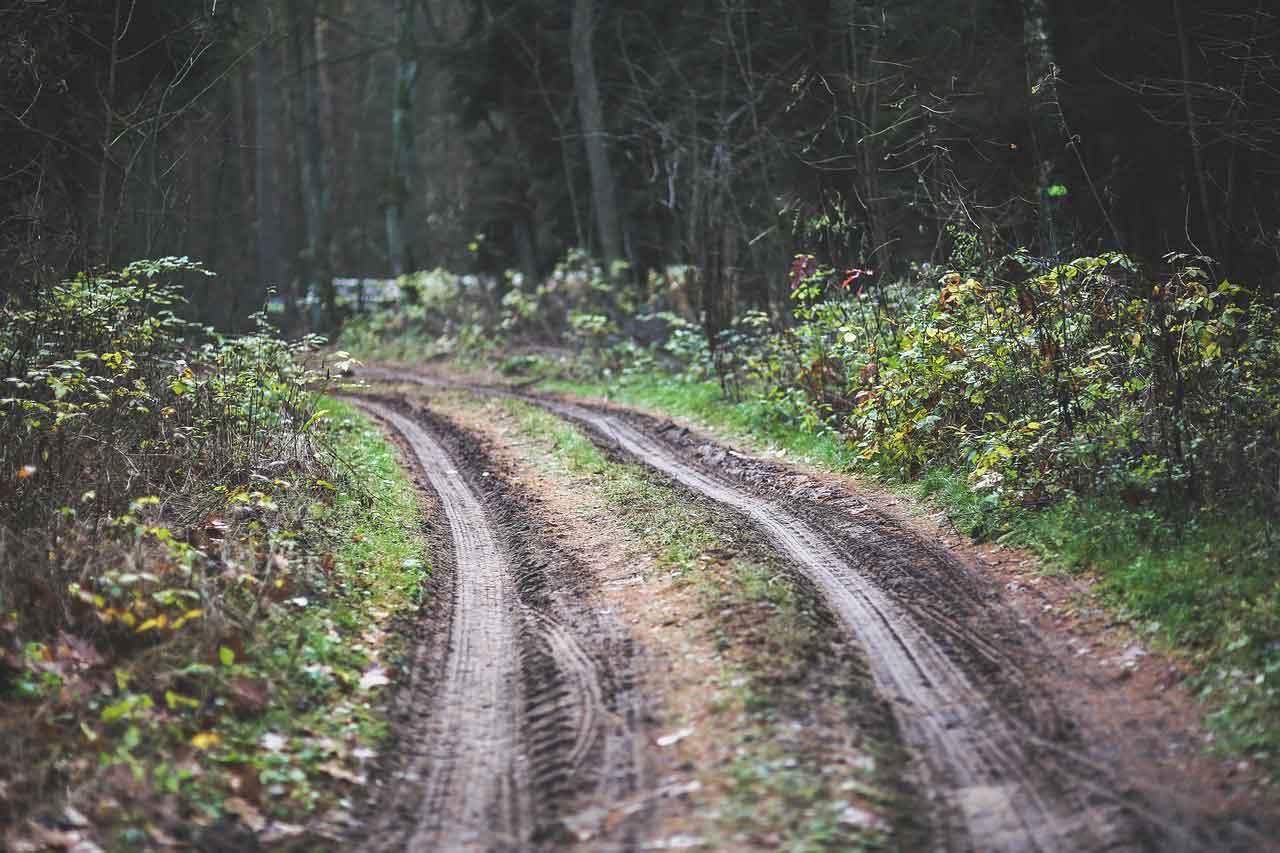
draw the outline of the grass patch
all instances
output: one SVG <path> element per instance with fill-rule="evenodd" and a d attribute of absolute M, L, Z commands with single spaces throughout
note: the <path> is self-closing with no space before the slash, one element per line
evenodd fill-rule
<path fill-rule="evenodd" d="M 638 375 L 627 377 L 624 381 L 609 384 L 554 380 L 541 383 L 539 388 L 585 397 L 602 397 L 626 405 L 658 410 L 671 415 L 687 418 L 727 436 L 769 450 L 783 450 L 798 457 L 834 470 L 843 470 L 852 466 L 857 458 L 856 453 L 832 431 L 817 424 L 807 423 L 802 416 L 792 416 L 775 404 L 760 398 L 751 398 L 738 402 L 727 400 L 717 383 L 689 381 L 666 375 Z"/>

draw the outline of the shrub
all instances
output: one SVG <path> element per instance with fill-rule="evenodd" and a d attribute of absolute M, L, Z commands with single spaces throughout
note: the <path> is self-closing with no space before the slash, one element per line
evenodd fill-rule
<path fill-rule="evenodd" d="M 0 349 L 6 387 L 0 400 L 0 612 L 17 612 L 25 635 L 51 632 L 77 620 L 80 606 L 89 602 L 105 625 L 120 616 L 139 624 L 164 613 L 177 620 L 201 595 L 191 574 L 191 549 L 168 533 L 168 523 L 193 523 L 211 513 L 217 486 L 227 490 L 282 479 L 308 454 L 307 431 L 315 415 L 308 374 L 295 358 L 313 342 L 282 343 L 260 315 L 256 332 L 227 339 L 177 316 L 184 299 L 166 278 L 185 272 L 209 273 L 185 259 L 135 262 L 117 273 L 78 277 L 41 292 L 28 307 L 5 307 Z M 187 591 L 157 598 L 154 579 L 138 577 L 137 567 L 147 549 L 158 549 L 181 576 L 170 580 Z M 99 592 L 104 585 L 138 611 L 111 611 Z M 269 501 L 266 489 L 245 488 L 246 502 Z"/>

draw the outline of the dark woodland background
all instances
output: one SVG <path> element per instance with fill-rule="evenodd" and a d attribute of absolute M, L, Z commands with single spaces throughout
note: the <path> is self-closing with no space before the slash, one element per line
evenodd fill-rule
<path fill-rule="evenodd" d="M 948 257 L 957 228 L 989 245 L 1057 259 L 1115 248 L 1153 265 L 1172 250 L 1209 255 L 1227 275 L 1271 291 L 1280 243 L 1280 15 L 1267 0 L 1120 2 L 1101 0 L 824 0 L 817 2 L 522 0 L 292 0 L 257 3 L 229 0 L 4 0 L 0 5 L 0 258 L 5 289 L 21 297 L 69 274 L 160 255 L 189 255 L 221 273 L 191 294 L 206 320 L 229 325 L 261 303 L 270 285 L 292 300 L 311 288 L 336 312 L 327 282 L 337 276 L 381 276 L 440 266 L 460 272 L 544 272 L 575 245 L 636 271 L 687 263 L 701 272 L 704 307 L 726 315 L 747 306 L 778 310 L 792 255 L 812 251 L 834 266 L 874 267 L 883 280 Z"/>

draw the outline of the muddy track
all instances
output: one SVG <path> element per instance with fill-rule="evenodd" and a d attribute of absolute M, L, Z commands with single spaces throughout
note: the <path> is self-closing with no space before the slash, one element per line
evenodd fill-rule
<path fill-rule="evenodd" d="M 1056 734 L 1038 718 L 1019 719 L 1006 712 L 1010 678 L 1003 679 L 1001 700 L 992 696 L 986 682 L 1000 675 L 1001 658 L 984 650 L 990 645 L 965 622 L 940 609 L 926 625 L 869 577 L 867 562 L 905 556 L 902 542 L 877 540 L 869 527 L 844 549 L 839 546 L 828 525 L 781 502 L 766 500 L 720 473 L 691 463 L 660 441 L 620 417 L 572 404 L 539 400 L 541 405 L 584 426 L 629 455 L 750 519 L 783 554 L 797 563 L 865 650 L 878 689 L 892 704 L 907 747 L 922 758 L 923 788 L 938 795 L 943 837 L 961 842 L 954 847 L 998 851 L 1142 849 L 1138 828 L 1115 808 L 1047 770 L 1046 755 L 1032 744 L 1042 734 Z"/>
<path fill-rule="evenodd" d="M 865 649 L 878 689 L 891 702 L 906 745 L 919 759 L 921 787 L 936 797 L 938 830 L 950 849 L 991 851 L 1246 850 L 1275 849 L 1274 839 L 1254 828 L 1247 817 L 1224 821 L 1199 819 L 1192 792 L 1159 785 L 1141 787 L 1112 762 L 1121 745 L 1108 742 L 1081 720 L 1065 718 L 1042 674 L 1053 666 L 1037 638 L 994 602 L 994 590 L 944 549 L 927 543 L 854 498 L 833 502 L 812 496 L 816 483 L 794 487 L 795 475 L 692 436 L 672 423 L 631 412 L 599 409 L 536 396 L 520 396 L 582 426 L 603 446 L 648 465 L 749 519 L 780 551 L 794 560 Z"/>
<path fill-rule="evenodd" d="M 363 848 L 373 850 L 525 850 L 562 845 L 562 820 L 586 799 L 618 800 L 635 794 L 645 777 L 637 732 L 642 712 L 632 666 L 632 647 L 625 631 L 590 607 L 589 579 L 534 531 L 521 496 L 497 475 L 480 445 L 448 421 L 388 400 L 352 399 L 401 439 L 437 498 L 449 531 L 452 589 L 446 613 L 431 613 L 432 620 L 447 620 L 447 632 L 417 649 L 409 694 L 401 703 L 408 719 L 398 732 L 401 748 L 393 782 L 375 805 L 372 831 Z M 643 814 L 616 831 L 615 846 L 624 846 Z M 445 662 L 427 677 L 433 654 Z"/>
<path fill-rule="evenodd" d="M 1061 705 L 1034 672 L 1047 664 L 1036 638 L 1004 610 L 992 606 L 993 591 L 946 551 L 923 542 L 852 498 L 843 505 L 777 490 L 779 471 L 710 443 L 690 441 L 686 430 L 634 413 L 605 410 L 499 388 L 470 387 L 472 392 L 518 397 L 580 425 L 601 447 L 649 466 L 742 516 L 799 567 L 865 651 L 878 691 L 890 701 L 905 744 L 917 758 L 915 783 L 934 798 L 934 830 L 948 849 L 960 851 L 1257 850 L 1268 843 L 1245 822 L 1217 825 L 1196 819 L 1193 804 L 1182 803 L 1168 790 L 1141 790 L 1113 769 L 1108 743 L 1057 712 Z M 368 370 L 370 378 L 434 385 L 448 384 L 413 373 Z"/>

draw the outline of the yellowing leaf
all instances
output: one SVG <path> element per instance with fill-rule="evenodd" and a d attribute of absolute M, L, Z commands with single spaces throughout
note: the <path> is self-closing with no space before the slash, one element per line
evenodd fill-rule
<path fill-rule="evenodd" d="M 172 627 L 175 631 L 180 628 L 187 622 L 193 619 L 201 618 L 204 614 L 203 609 L 193 609 L 187 611 L 173 623 Z"/>
<path fill-rule="evenodd" d="M 200 707 L 200 702 L 193 698 L 170 691 L 166 691 L 165 696 L 166 704 L 171 710 L 175 710 L 181 706 L 196 708 Z"/>
<path fill-rule="evenodd" d="M 192 737 L 190 742 L 193 747 L 199 750 L 206 750 L 215 746 L 220 742 L 220 738 L 216 733 L 210 732 L 202 732 Z"/>
<path fill-rule="evenodd" d="M 154 629 L 164 629 L 168 624 L 168 619 L 167 615 L 162 614 L 147 620 L 137 627 L 136 632 L 141 633 Z"/>

